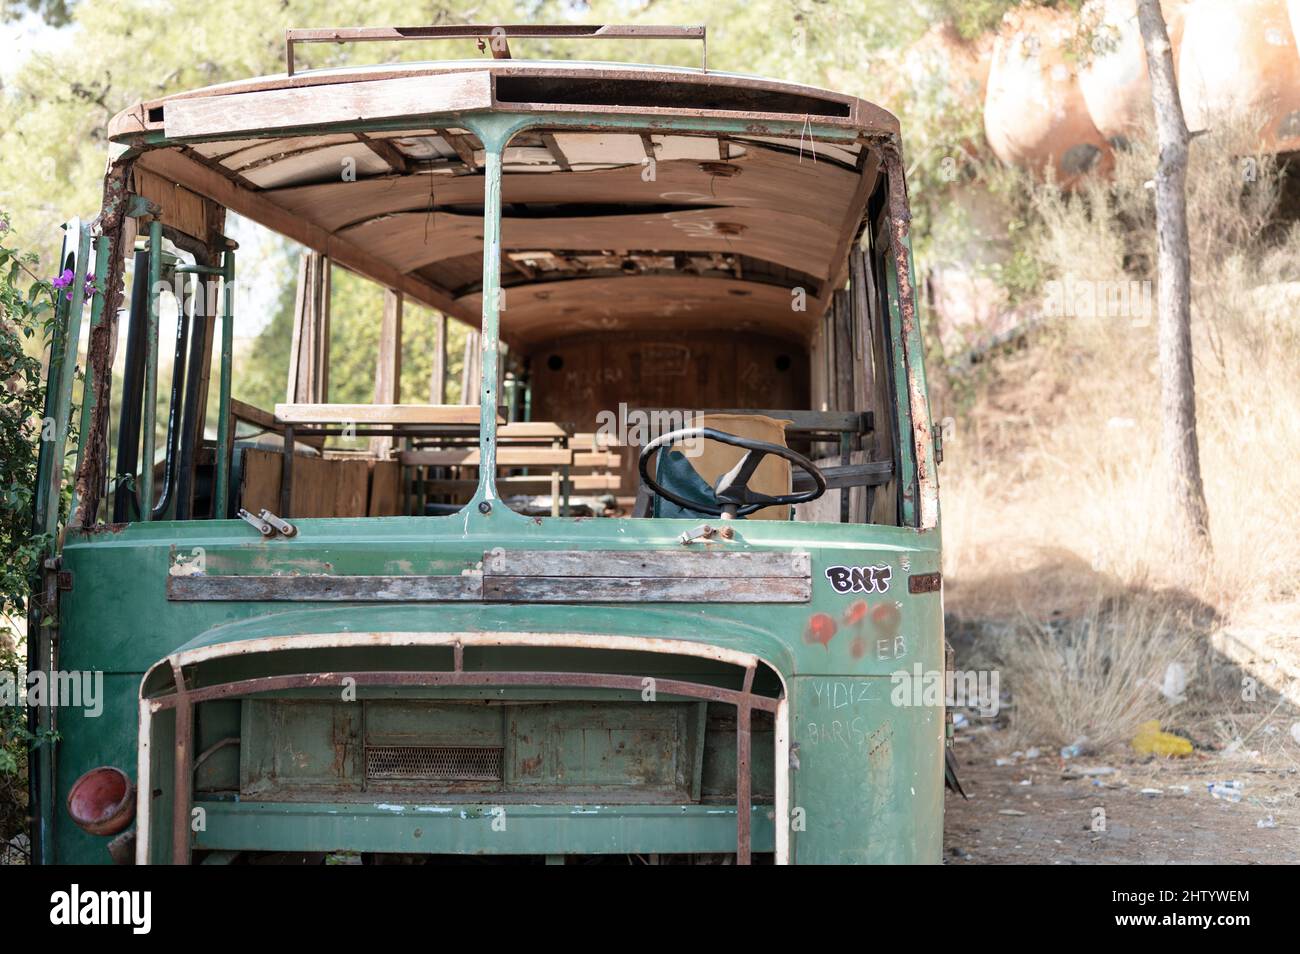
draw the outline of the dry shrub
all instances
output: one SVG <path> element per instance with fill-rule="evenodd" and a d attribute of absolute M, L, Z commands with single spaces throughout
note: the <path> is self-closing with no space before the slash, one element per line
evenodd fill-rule
<path fill-rule="evenodd" d="M 1192 627 L 1203 643 L 1214 618 L 1230 617 L 1267 603 L 1300 599 L 1300 535 L 1295 532 L 1300 470 L 1294 463 L 1300 427 L 1300 229 L 1274 222 L 1280 172 L 1269 158 L 1242 160 L 1253 152 L 1250 117 L 1223 123 L 1193 142 L 1188 184 L 1193 276 L 1192 313 L 1201 461 L 1214 550 L 1206 560 L 1177 550 L 1169 530 L 1166 472 L 1160 449 L 1159 385 L 1156 366 L 1154 211 L 1148 183 L 1155 167 L 1155 150 L 1142 140 L 1119 158 L 1114 178 L 1066 195 L 1050 186 L 1024 184 L 1034 206 L 1035 250 L 1044 273 L 1063 282 L 1151 282 L 1152 314 L 1048 318 L 1022 349 L 987 363 L 946 447 L 942 478 L 949 607 L 960 616 L 1015 619 L 1019 605 L 1028 609 L 1003 654 L 1020 730 L 1068 742 L 1081 733 L 1098 740 L 1126 738 L 1140 721 L 1159 717 L 1160 696 L 1142 680 L 1158 679 L 1172 651 L 1171 628 Z M 1173 624 L 1166 608 L 1170 601 L 1213 610 Z M 1068 623 L 1043 624 L 1053 611 Z"/>
<path fill-rule="evenodd" d="M 1097 594 L 1083 613 L 1043 620 L 1027 615 L 1009 631 L 1001 651 L 1004 673 L 1011 690 L 1015 729 L 1024 738 L 1063 746 L 1085 737 L 1091 746 L 1101 750 L 1130 741 L 1139 725 L 1151 719 L 1167 720 L 1173 706 L 1159 691 L 1170 663 L 1178 663 L 1194 673 L 1192 648 L 1196 640 L 1183 615 L 1170 601 L 1137 594 L 1117 599 Z"/>

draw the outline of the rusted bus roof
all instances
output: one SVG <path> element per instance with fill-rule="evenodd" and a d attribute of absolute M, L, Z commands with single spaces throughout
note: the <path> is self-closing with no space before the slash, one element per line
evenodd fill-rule
<path fill-rule="evenodd" d="M 332 257 L 339 263 L 468 321 L 478 322 L 482 266 L 483 147 L 464 125 L 429 126 L 429 106 L 407 125 L 401 112 L 431 89 L 449 114 L 503 111 L 561 114 L 565 125 L 525 131 L 512 140 L 503 159 L 502 273 L 506 294 L 502 334 L 514 344 L 583 328 L 748 327 L 802 339 L 838 283 L 880 165 L 872 144 L 897 134 L 897 120 L 864 100 L 776 81 L 695 70 L 502 60 L 314 72 L 231 83 L 136 106 L 113 119 L 110 136 L 141 151 L 141 166 Z M 790 134 L 791 123 L 844 129 L 847 138 L 832 143 Z M 736 132 L 705 134 L 690 128 L 690 117 L 741 120 Z M 645 126 L 615 129 L 599 121 L 607 113 L 646 117 Z M 370 109 L 387 127 L 354 132 Z M 807 310 L 791 308 L 795 288 L 807 293 Z"/>
<path fill-rule="evenodd" d="M 144 131 L 165 131 L 165 105 L 185 100 L 268 91 L 308 89 L 425 76 L 482 72 L 489 78 L 495 107 L 527 112 L 529 105 L 543 111 L 620 111 L 728 116 L 744 113 L 752 117 L 787 120 L 814 117 L 817 121 L 872 132 L 895 135 L 899 130 L 898 119 L 881 107 L 856 97 L 801 84 L 734 73 L 647 65 L 517 60 L 471 60 L 318 70 L 289 76 L 281 74 L 228 82 L 140 103 L 118 113 L 108 124 L 109 138 L 117 142 Z M 639 93 L 654 99 L 644 103 L 628 102 Z M 535 100 L 527 95 L 544 91 L 549 95 Z"/>

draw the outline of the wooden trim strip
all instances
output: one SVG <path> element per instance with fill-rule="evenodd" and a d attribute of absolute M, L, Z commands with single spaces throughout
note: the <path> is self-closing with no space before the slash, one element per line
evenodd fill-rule
<path fill-rule="evenodd" d="M 513 446 L 497 448 L 496 461 L 497 466 L 571 466 L 573 461 L 573 451 L 565 448 Z M 400 460 L 403 465 L 416 466 L 479 466 L 481 458 L 479 447 L 460 449 L 410 451 L 400 453 Z"/>
<path fill-rule="evenodd" d="M 808 553 L 773 551 L 738 551 L 700 552 L 682 549 L 669 551 L 571 550 L 503 550 L 484 553 L 484 577 L 570 577 L 584 579 L 597 577 L 640 578 L 744 578 L 767 577 L 811 579 L 811 563 Z"/>
<path fill-rule="evenodd" d="M 460 576 L 338 576 L 314 574 L 291 576 L 168 576 L 167 600 L 177 602 L 346 602 L 385 603 L 470 601 L 535 603 L 652 602 L 775 603 L 807 602 L 811 596 L 810 577 L 669 577 L 481 576 L 472 573 Z"/>
<path fill-rule="evenodd" d="M 394 120 L 492 109 L 492 79 L 488 71 L 471 71 L 325 86 L 231 93 L 169 101 L 164 108 L 164 126 L 167 137 L 174 140 L 196 137 L 241 138 L 302 128 L 325 127 L 342 123 Z"/>
<path fill-rule="evenodd" d="M 613 578 L 531 577 L 498 576 L 483 578 L 483 600 L 490 602 L 546 603 L 664 602 L 755 603 L 801 603 L 810 601 L 811 580 L 784 577 L 704 578 L 667 579 L 620 577 Z"/>
<path fill-rule="evenodd" d="M 167 597 L 169 601 L 326 602 L 383 602 L 477 600 L 481 598 L 481 578 L 476 575 L 452 576 L 341 576 L 313 574 L 290 576 L 168 576 Z"/>
<path fill-rule="evenodd" d="M 480 411 L 478 405 L 372 404 L 327 404 L 276 404 L 275 419 L 282 424 L 342 424 L 351 423 L 431 425 L 446 424 L 479 424 Z"/>

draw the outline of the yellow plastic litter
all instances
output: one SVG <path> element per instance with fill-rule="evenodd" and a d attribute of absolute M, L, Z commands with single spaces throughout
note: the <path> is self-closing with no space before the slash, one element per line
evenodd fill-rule
<path fill-rule="evenodd" d="M 1150 754 L 1165 756 L 1187 756 L 1192 754 L 1193 746 L 1190 740 L 1174 734 L 1161 731 L 1159 720 L 1151 720 L 1140 725 L 1131 743 L 1133 749 L 1139 754 L 1145 755 Z"/>

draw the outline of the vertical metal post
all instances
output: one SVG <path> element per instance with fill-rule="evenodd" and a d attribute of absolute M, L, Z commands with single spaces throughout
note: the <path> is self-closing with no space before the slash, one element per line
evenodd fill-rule
<path fill-rule="evenodd" d="M 501 224 L 502 199 L 501 195 L 502 153 L 511 133 L 507 130 L 493 129 L 491 134 L 479 133 L 486 152 L 485 172 L 483 290 L 481 331 L 479 339 L 480 367 L 479 380 L 480 396 L 480 485 L 476 496 L 491 500 L 495 497 L 497 387 L 499 358 L 500 266 Z"/>
<path fill-rule="evenodd" d="M 181 683 L 177 689 L 182 695 L 175 708 L 175 754 L 173 785 L 173 849 L 172 860 L 174 865 L 188 865 L 190 861 L 190 825 L 193 764 L 192 740 L 193 728 L 193 705 L 184 694 L 184 687 Z"/>
<path fill-rule="evenodd" d="M 159 306 L 162 259 L 162 222 L 155 217 L 149 224 L 148 305 L 144 394 L 144 411 L 142 416 L 141 499 L 141 519 L 151 521 L 153 508 L 155 442 L 157 399 L 159 334 Z"/>
<path fill-rule="evenodd" d="M 755 671 L 753 665 L 746 670 L 743 687 L 743 698 L 737 705 L 737 865 L 750 865 L 752 860 L 752 802 L 751 747 L 752 742 L 750 697 Z"/>
<path fill-rule="evenodd" d="M 280 506 L 280 516 L 285 519 L 289 518 L 292 514 L 293 468 L 295 448 L 295 430 L 293 424 L 285 424 L 283 431 L 283 443 Z"/>
<path fill-rule="evenodd" d="M 235 262 L 234 251 L 228 248 L 223 254 L 221 278 L 223 284 L 221 321 L 222 327 L 215 490 L 212 515 L 214 519 L 226 519 L 229 509 L 229 483 L 231 464 L 232 439 L 231 398 L 233 350 L 233 289 Z"/>
<path fill-rule="evenodd" d="M 74 226 L 80 230 L 72 284 L 65 294 L 71 294 L 71 302 L 67 309 L 67 323 L 63 333 L 63 349 L 59 356 L 52 355 L 50 359 L 59 361 L 59 392 L 56 399 L 54 417 L 55 433 L 44 517 L 41 529 L 43 533 L 53 534 L 57 530 L 62 487 L 62 481 L 80 336 L 81 321 L 84 302 L 84 288 L 90 249 L 90 228 L 79 223 Z"/>
<path fill-rule="evenodd" d="M 840 523 L 849 523 L 851 519 L 851 500 L 852 490 L 848 487 L 844 487 L 839 490 L 840 498 Z M 852 446 L 849 432 L 842 432 L 839 441 L 839 449 L 842 466 L 849 466 L 852 461 Z"/>
<path fill-rule="evenodd" d="M 439 312 L 434 317 L 434 329 L 435 335 L 433 361 L 430 386 L 430 403 L 440 405 L 446 403 L 447 325 L 448 320 L 445 314 Z"/>

